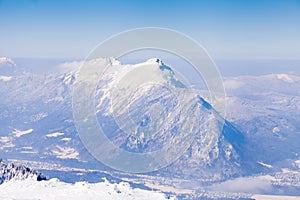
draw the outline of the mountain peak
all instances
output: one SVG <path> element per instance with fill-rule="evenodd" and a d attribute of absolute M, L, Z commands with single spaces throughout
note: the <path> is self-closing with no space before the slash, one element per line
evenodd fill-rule
<path fill-rule="evenodd" d="M 112 65 L 121 65 L 121 62 L 117 59 L 113 57 L 109 57 L 111 58 L 107 58 L 108 62 Z"/>
<path fill-rule="evenodd" d="M 170 77 L 170 75 L 173 76 L 175 75 L 174 72 L 171 67 L 166 65 L 161 59 L 157 58 L 151 58 L 146 61 L 146 62 L 138 64 L 139 65 L 149 65 L 153 66 L 154 65 L 159 67 L 159 70 L 164 71 L 166 70 L 169 75 Z"/>
<path fill-rule="evenodd" d="M 12 59 L 5 57 L 0 57 L 0 66 L 15 67 L 16 65 Z"/>
<path fill-rule="evenodd" d="M 162 62 L 163 61 L 158 58 L 151 58 L 147 60 L 146 63 L 156 64 L 154 63 L 156 63 L 160 65 L 160 66 L 165 64 Z"/>

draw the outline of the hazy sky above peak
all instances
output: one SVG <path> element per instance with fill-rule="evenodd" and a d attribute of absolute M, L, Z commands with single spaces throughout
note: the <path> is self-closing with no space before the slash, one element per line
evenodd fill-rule
<path fill-rule="evenodd" d="M 129 29 L 144 27 L 161 27 L 173 29 L 188 35 L 204 46 L 212 57 L 218 59 L 300 59 L 300 0 L 280 0 L 224 1 L 220 0 L 194 1 L 166 1 L 162 0 L 144 1 L 56 1 L 22 0 L 16 1 L 0 0 L 0 56 L 14 57 L 47 58 L 85 58 L 91 50 L 101 42 L 110 36 Z"/>

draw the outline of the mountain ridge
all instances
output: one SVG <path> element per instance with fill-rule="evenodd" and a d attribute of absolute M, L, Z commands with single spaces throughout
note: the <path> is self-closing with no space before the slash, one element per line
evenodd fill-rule
<path fill-rule="evenodd" d="M 4 183 L 4 182 L 20 180 L 30 179 L 38 181 L 47 180 L 48 180 L 46 176 L 41 173 L 40 173 L 35 170 L 29 169 L 31 168 L 24 166 L 26 165 L 10 163 L 6 164 L 1 158 L 0 160 L 0 184 Z"/>

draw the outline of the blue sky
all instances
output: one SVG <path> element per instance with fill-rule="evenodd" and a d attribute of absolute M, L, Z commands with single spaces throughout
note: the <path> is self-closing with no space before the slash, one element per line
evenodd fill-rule
<path fill-rule="evenodd" d="M 170 28 L 189 35 L 205 47 L 211 56 L 216 59 L 300 59 L 300 0 L 281 0 L 221 1 L 216 0 L 200 1 L 166 1 L 162 0 L 142 1 L 43 1 L 36 0 L 32 1 L 13 1 L 0 0 L 0 56 L 14 57 L 47 58 L 84 58 L 99 43 L 110 36 L 129 29 L 149 26 Z"/>

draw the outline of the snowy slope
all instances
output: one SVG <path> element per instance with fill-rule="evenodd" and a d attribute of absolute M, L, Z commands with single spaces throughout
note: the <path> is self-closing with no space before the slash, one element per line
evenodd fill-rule
<path fill-rule="evenodd" d="M 6 200 L 19 199 L 42 199 L 57 200 L 72 199 L 77 200 L 86 199 L 117 200 L 133 200 L 137 199 L 144 200 L 152 200 L 175 199 L 173 198 L 167 198 L 165 194 L 158 192 L 139 189 L 135 189 L 131 188 L 129 184 L 124 182 L 114 184 L 110 183 L 106 180 L 103 182 L 93 184 L 84 182 L 78 182 L 74 184 L 66 183 L 62 182 L 57 179 L 51 179 L 48 181 L 44 181 L 38 182 L 31 179 L 29 179 L 22 181 L 11 181 L 0 185 L 0 199 Z"/>
<path fill-rule="evenodd" d="M 131 187 L 129 183 L 123 182 L 115 183 L 111 183 L 105 178 L 100 182 L 92 184 L 85 182 L 77 182 L 73 184 L 62 182 L 55 178 L 48 180 L 44 175 L 33 170 L 24 165 L 12 163 L 7 164 L 0 160 L 0 199 L 110 199 L 150 199 L 166 199 L 167 197 L 165 194 L 158 192 L 144 190 Z"/>

